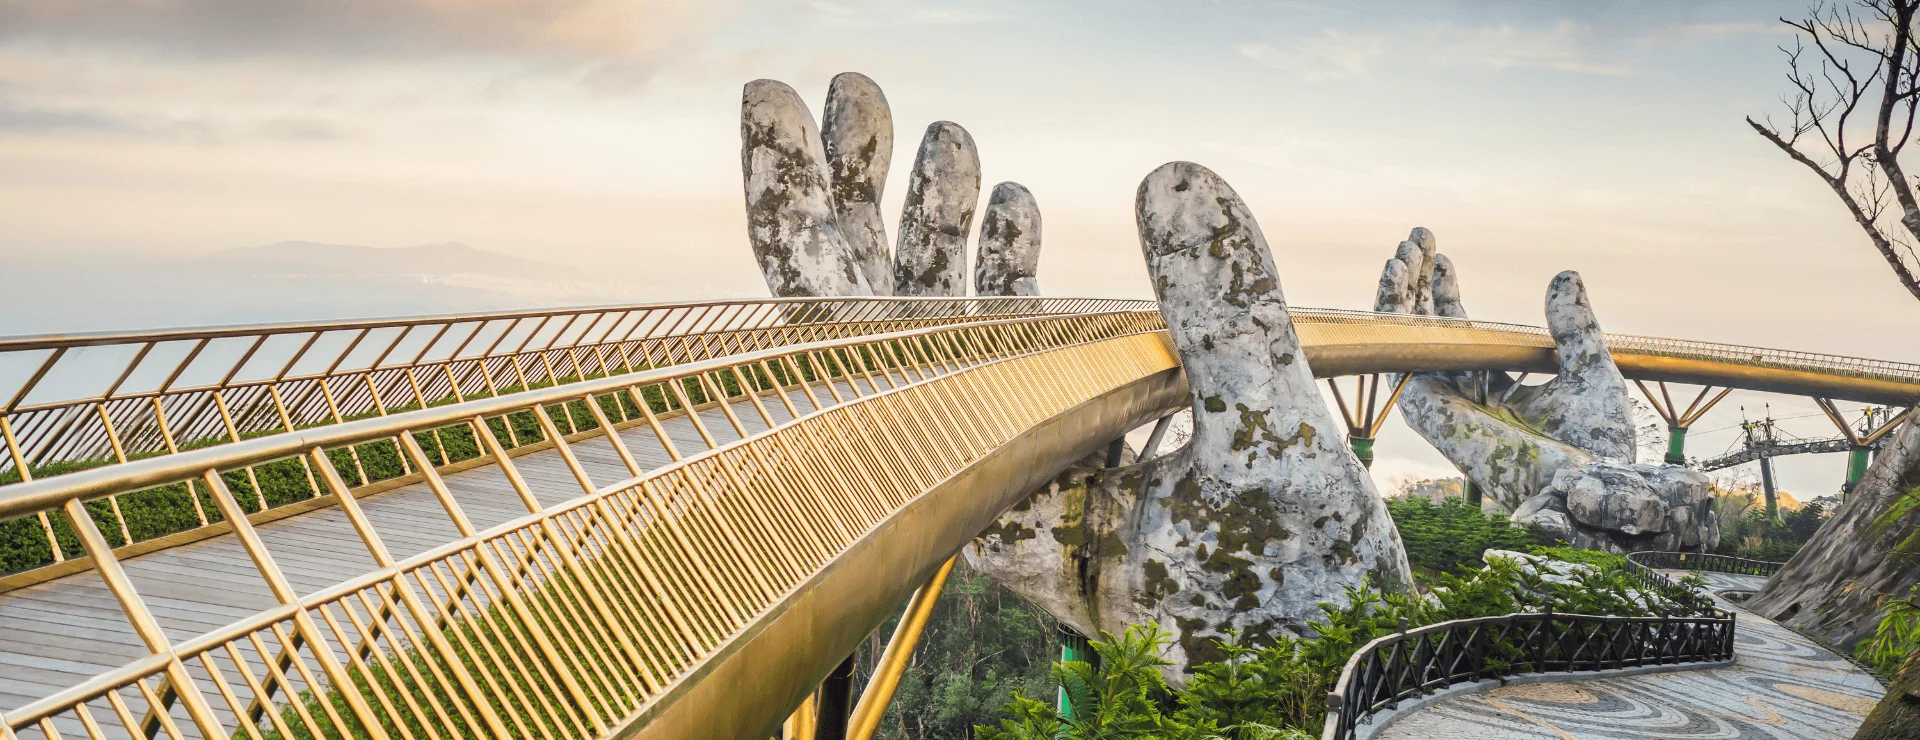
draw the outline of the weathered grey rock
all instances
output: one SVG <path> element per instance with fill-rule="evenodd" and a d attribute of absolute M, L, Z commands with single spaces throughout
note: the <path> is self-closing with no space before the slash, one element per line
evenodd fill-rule
<path fill-rule="evenodd" d="M 1547 321 L 1562 371 L 1541 386 L 1521 386 L 1505 373 L 1422 373 L 1410 378 L 1397 404 L 1405 420 L 1496 502 L 1510 511 L 1515 522 L 1533 524 L 1578 546 L 1611 551 L 1710 549 L 1718 544 L 1719 532 L 1704 474 L 1678 466 L 1632 464 L 1634 444 L 1626 385 L 1604 344 L 1604 337 L 1577 273 L 1563 271 L 1550 284 L 1546 301 Z M 1445 255 L 1427 252 L 1423 245 L 1434 243 L 1431 232 L 1417 228 L 1384 268 L 1375 303 L 1382 308 L 1423 307 L 1432 314 L 1466 319 L 1454 266 Z M 1408 263 L 1426 263 L 1431 274 L 1424 287 Z"/>
<path fill-rule="evenodd" d="M 1039 296 L 1037 277 L 1041 238 L 1041 215 L 1035 199 L 1025 187 L 1013 182 L 1003 182 L 994 187 L 983 219 L 975 267 L 975 293 L 980 296 Z"/>
<path fill-rule="evenodd" d="M 1434 315 L 1451 318 L 1467 319 L 1467 313 L 1462 302 L 1458 285 L 1451 260 L 1443 254 L 1435 253 L 1432 283 L 1434 306 Z"/>
<path fill-rule="evenodd" d="M 1667 505 L 1664 498 L 1653 493 L 1639 472 L 1606 462 L 1597 462 L 1582 467 L 1562 469 L 1555 474 L 1551 488 L 1561 492 L 1573 521 L 1595 528 L 1617 530 L 1629 535 L 1664 532 L 1667 527 Z"/>
<path fill-rule="evenodd" d="M 1908 420 L 1873 460 L 1861 481 L 1825 524 L 1747 604 L 1747 608 L 1846 651 L 1873 635 L 1880 621 L 1878 612 L 1887 595 L 1900 596 L 1920 582 L 1920 557 L 1899 554 L 1912 548 L 1905 540 L 1920 529 L 1920 507 L 1910 505 L 1912 492 L 1920 488 L 1920 425 Z"/>
<path fill-rule="evenodd" d="M 1423 227 L 1417 227 L 1411 230 L 1409 237 L 1398 246 L 1395 258 L 1407 266 L 1410 278 L 1406 287 L 1408 304 L 1414 308 L 1413 313 L 1421 315 L 1435 315 L 1432 282 L 1437 255 L 1437 240 L 1431 231 Z"/>
<path fill-rule="evenodd" d="M 1520 386 L 1508 394 L 1504 402 L 1527 423 L 1551 437 L 1587 451 L 1602 459 L 1625 462 L 1634 460 L 1635 443 L 1628 386 L 1613 360 L 1578 273 L 1564 270 L 1550 282 L 1546 303 L 1546 321 L 1556 346 L 1560 373 L 1541 386 Z"/>
<path fill-rule="evenodd" d="M 860 73 L 848 72 L 835 76 L 830 85 L 823 114 L 821 132 L 840 232 L 875 295 L 893 295 L 891 244 L 879 207 L 888 173 L 893 146 L 893 124 L 886 96 L 874 81 Z"/>
<path fill-rule="evenodd" d="M 904 296 L 964 296 L 966 292 L 965 274 L 966 248 L 981 184 L 980 163 L 973 139 L 960 125 L 943 121 L 929 125 L 918 151 L 902 213 L 894 259 L 894 294 Z"/>
<path fill-rule="evenodd" d="M 748 83 L 743 90 L 741 123 L 743 176 L 750 243 L 771 292 L 780 297 L 870 295 L 872 291 L 839 230 L 822 145 L 811 114 L 796 92 L 782 82 L 762 79 Z"/>
<path fill-rule="evenodd" d="M 1187 447 L 1139 464 L 1105 470 L 1083 467 L 1033 495 L 969 548 L 971 562 L 1085 634 L 1154 622 L 1174 634 L 1168 680 L 1182 686 L 1186 667 L 1222 657 L 1213 641 L 1232 629 L 1257 642 L 1284 632 L 1308 635 L 1307 623 L 1324 616 L 1318 602 L 1339 600 L 1343 587 L 1367 582 L 1391 590 L 1409 589 L 1409 569 L 1391 520 L 1367 473 L 1341 439 L 1300 350 L 1268 247 L 1247 207 L 1223 180 L 1198 164 L 1175 162 L 1153 171 L 1139 187 L 1136 215 L 1148 268 L 1193 392 L 1194 431 Z"/>

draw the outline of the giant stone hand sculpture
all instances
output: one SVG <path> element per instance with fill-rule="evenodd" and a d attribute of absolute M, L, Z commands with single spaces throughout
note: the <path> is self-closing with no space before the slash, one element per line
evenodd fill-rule
<path fill-rule="evenodd" d="M 1720 536 L 1706 476 L 1681 466 L 1634 463 L 1635 442 L 1627 386 L 1611 356 L 1579 275 L 1569 270 L 1552 279 L 1546 296 L 1546 315 L 1561 372 L 1545 385 L 1522 386 L 1505 373 L 1420 373 L 1409 379 L 1397 405 L 1408 423 L 1521 523 L 1533 524 L 1579 547 L 1620 552 L 1643 550 L 1712 550 Z M 1376 298 L 1376 311 L 1466 318 L 1452 262 L 1438 252 L 1432 232 L 1417 227 L 1384 267 Z"/>
<path fill-rule="evenodd" d="M 884 93 L 871 79 L 857 73 L 842 73 L 830 85 L 822 127 L 816 129 L 810 110 L 791 87 L 775 80 L 756 80 L 745 85 L 742 101 L 742 162 L 750 241 L 770 291 L 781 297 L 824 297 L 869 295 L 966 296 L 966 246 L 981 186 L 979 157 L 970 135 L 960 125 L 943 121 L 928 126 L 909 179 L 896 248 L 890 253 L 886 227 L 879 211 L 892 151 L 892 119 Z M 1029 239 L 982 238 L 981 274 L 1037 292 L 1032 278 L 1038 251 L 1038 211 L 1030 194 L 1016 183 L 1003 183 L 995 190 L 996 205 L 1004 188 L 1025 197 L 989 207 L 988 228 L 998 235 L 1017 232 L 995 228 L 997 222 L 1032 225 Z"/>
<path fill-rule="evenodd" d="M 750 243 L 770 290 L 779 297 L 872 295 L 872 288 L 841 230 L 822 142 L 806 105 L 792 88 L 774 80 L 756 80 L 745 85 L 742 102 L 742 163 Z"/>
<path fill-rule="evenodd" d="M 1363 467 L 1336 433 L 1294 333 L 1268 246 L 1246 205 L 1222 179 L 1200 165 L 1176 161 L 1151 172 L 1137 191 L 1137 221 L 1148 268 L 1194 395 L 1194 431 L 1190 444 L 1173 453 L 1129 466 L 1097 470 L 1078 465 L 1019 505 L 968 549 L 969 562 L 1086 635 L 1155 622 L 1174 634 L 1167 679 L 1182 686 L 1186 667 L 1222 657 L 1214 641 L 1234 630 L 1257 642 L 1283 632 L 1305 634 L 1306 623 L 1323 615 L 1318 604 L 1366 581 L 1395 591 L 1410 588 L 1409 568 L 1392 522 Z"/>

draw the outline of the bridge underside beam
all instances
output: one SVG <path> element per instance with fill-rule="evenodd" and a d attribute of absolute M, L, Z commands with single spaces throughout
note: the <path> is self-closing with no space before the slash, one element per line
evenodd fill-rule
<path fill-rule="evenodd" d="M 739 636 L 672 685 L 615 736 L 645 740 L 691 740 L 721 737 L 769 737 L 825 677 L 948 559 L 1002 513 L 1071 464 L 1101 449 L 1108 441 L 1191 403 L 1184 373 L 1176 368 L 1139 380 L 1050 418 L 905 506 L 764 612 Z"/>

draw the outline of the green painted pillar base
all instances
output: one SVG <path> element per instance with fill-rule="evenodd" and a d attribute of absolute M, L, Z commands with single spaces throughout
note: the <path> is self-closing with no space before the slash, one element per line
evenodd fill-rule
<path fill-rule="evenodd" d="M 1843 488 L 1843 501 L 1847 498 L 1858 484 L 1862 481 L 1870 460 L 1872 447 L 1856 446 L 1849 449 L 1848 465 L 1846 482 Z"/>
<path fill-rule="evenodd" d="M 1371 465 L 1374 460 L 1373 448 L 1375 440 L 1371 438 L 1358 436 L 1350 434 L 1348 440 L 1351 447 L 1357 458 L 1362 462 L 1363 466 L 1370 469 Z"/>
<path fill-rule="evenodd" d="M 1066 625 L 1061 623 L 1058 628 L 1061 639 L 1061 663 L 1077 661 L 1092 663 L 1097 662 L 1097 655 L 1091 649 L 1087 638 Z M 1074 712 L 1065 690 L 1060 688 L 1057 695 L 1057 710 L 1063 718 L 1070 720 L 1074 718 Z"/>
<path fill-rule="evenodd" d="M 1687 462 L 1684 451 L 1687 427 L 1679 427 L 1669 426 L 1669 445 L 1664 459 L 1668 464 L 1683 465 Z"/>

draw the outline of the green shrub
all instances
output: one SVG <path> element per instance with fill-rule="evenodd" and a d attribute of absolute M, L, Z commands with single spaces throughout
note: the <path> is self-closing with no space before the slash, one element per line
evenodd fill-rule
<path fill-rule="evenodd" d="M 1796 509 L 1781 509 L 1777 519 L 1768 515 L 1751 494 L 1720 497 L 1715 506 L 1722 516 L 1722 530 L 1720 542 L 1714 552 L 1723 555 L 1773 562 L 1783 562 L 1791 558 L 1831 516 L 1833 509 L 1825 500 L 1815 499 Z"/>
<path fill-rule="evenodd" d="M 1387 500 L 1388 510 L 1396 525 L 1410 562 L 1420 575 L 1429 575 L 1479 563 L 1484 552 L 1489 549 L 1525 551 L 1532 546 L 1551 543 L 1534 529 L 1515 527 L 1504 513 L 1485 513 L 1461 497 L 1449 498 L 1439 505 L 1421 497 L 1404 496 Z"/>
<path fill-rule="evenodd" d="M 1427 597 L 1378 592 L 1369 586 L 1345 589 L 1345 604 L 1321 603 L 1326 620 L 1312 624 L 1313 636 L 1297 637 L 1283 633 L 1256 646 L 1234 634 L 1217 644 L 1225 659 L 1195 666 L 1185 692 L 1171 692 L 1160 683 L 1158 649 L 1168 636 L 1156 626 L 1137 627 L 1092 645 L 1102 661 L 1098 668 L 1076 663 L 1056 664 L 1052 679 L 1065 688 L 1075 710 L 1073 718 L 1063 716 L 1053 705 L 1015 693 L 999 726 L 975 728 L 983 740 L 1036 740 L 1061 738 L 1153 737 L 1173 740 L 1303 738 L 1316 736 L 1325 719 L 1327 693 L 1354 652 L 1373 639 L 1398 631 L 1446 621 L 1532 611 L 1629 616 L 1697 613 L 1711 603 L 1698 594 L 1699 580 L 1690 581 L 1688 594 L 1643 593 L 1619 556 L 1549 547 L 1540 552 L 1573 557 L 1592 568 L 1564 568 L 1571 583 L 1555 583 L 1507 558 L 1434 575 Z M 1530 669 L 1517 645 L 1496 643 L 1488 659 L 1491 672 L 1502 675 Z"/>

